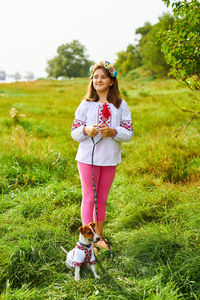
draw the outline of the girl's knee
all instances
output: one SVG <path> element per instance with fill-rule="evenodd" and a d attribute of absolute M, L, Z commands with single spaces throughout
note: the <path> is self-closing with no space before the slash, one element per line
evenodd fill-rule
<path fill-rule="evenodd" d="M 94 195 L 85 195 L 87 196 L 83 196 L 82 202 L 84 205 L 87 204 L 94 204 Z"/>

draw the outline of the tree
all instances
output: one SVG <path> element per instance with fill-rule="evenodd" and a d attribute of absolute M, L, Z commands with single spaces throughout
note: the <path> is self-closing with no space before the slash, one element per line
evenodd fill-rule
<path fill-rule="evenodd" d="M 171 2 L 173 12 L 175 17 L 175 21 L 171 29 L 167 31 L 162 32 L 160 38 L 162 42 L 162 51 L 165 56 L 167 61 L 171 66 L 169 74 L 170 75 L 184 83 L 191 89 L 196 89 L 200 90 L 200 2 L 196 0 L 162 0 L 168 7 Z"/>
<path fill-rule="evenodd" d="M 61 76 L 68 77 L 81 77 L 88 76 L 89 72 L 89 67 L 95 62 L 88 60 L 88 55 L 86 54 L 86 50 L 84 46 L 80 44 L 79 40 L 74 40 L 70 43 L 64 44 L 58 47 L 57 51 L 58 55 L 52 59 L 48 61 L 48 66 L 46 70 L 49 76 L 56 78 L 57 78 Z"/>
<path fill-rule="evenodd" d="M 168 7 L 172 2 L 172 7 L 173 13 L 175 17 L 175 21 L 171 29 L 167 31 L 162 32 L 160 36 L 162 43 L 162 51 L 165 55 L 167 61 L 170 65 L 170 70 L 169 75 L 173 76 L 173 77 L 187 85 L 191 90 L 196 90 L 194 95 L 195 103 L 199 103 L 198 95 L 197 94 L 200 89 L 200 2 L 196 0 L 162 0 Z M 192 116 L 188 122 L 184 126 L 180 128 L 182 133 L 196 116 L 200 114 L 200 111 L 196 111 L 179 107 L 172 99 L 170 100 L 180 109 L 184 112 L 192 113 Z"/>
<path fill-rule="evenodd" d="M 163 77 L 166 76 L 169 70 L 169 66 L 166 60 L 164 55 L 161 51 L 161 43 L 159 39 L 159 35 L 160 31 L 167 30 L 171 27 L 174 21 L 174 18 L 169 14 L 163 14 L 163 16 L 159 17 L 159 22 L 153 25 L 152 25 L 148 22 L 146 22 L 144 26 L 139 28 L 136 30 L 136 34 L 141 34 L 141 38 L 139 42 L 139 55 L 142 59 L 142 65 L 147 69 L 151 71 L 152 75 L 155 75 L 159 77 Z"/>
<path fill-rule="evenodd" d="M 142 38 L 143 37 L 150 32 L 153 26 L 152 26 L 150 22 L 145 22 L 144 26 L 136 29 L 136 34 L 141 34 Z M 140 42 L 141 44 L 141 41 Z"/>
<path fill-rule="evenodd" d="M 150 71 L 152 75 L 155 75 L 159 77 L 163 77 L 167 75 L 169 70 L 169 66 L 166 61 L 164 54 L 161 51 L 161 43 L 159 37 L 160 31 L 164 30 L 168 30 L 172 25 L 175 19 L 169 14 L 163 14 L 159 19 L 159 23 L 152 25 L 148 22 L 145 23 L 144 26 L 136 29 L 136 34 L 140 35 L 140 39 L 136 45 L 129 44 L 126 51 L 122 51 L 117 53 L 118 57 L 115 65 L 121 74 L 126 74 L 126 73 L 135 69 L 141 66 Z"/>
<path fill-rule="evenodd" d="M 141 59 L 138 54 L 138 51 L 137 46 L 135 46 L 131 44 L 129 44 L 126 50 L 127 51 L 122 51 L 117 53 L 118 57 L 116 63 L 115 61 L 115 66 L 119 73 L 124 74 L 125 74 L 130 71 L 133 70 L 141 65 Z"/>

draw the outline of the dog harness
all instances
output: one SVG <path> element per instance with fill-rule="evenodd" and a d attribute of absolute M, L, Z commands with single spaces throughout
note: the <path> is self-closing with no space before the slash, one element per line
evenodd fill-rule
<path fill-rule="evenodd" d="M 67 253 L 67 264 L 71 267 L 81 266 L 82 265 L 88 263 L 91 265 L 92 265 L 96 264 L 96 260 L 94 254 L 93 248 L 92 244 L 89 248 L 81 246 L 78 242 L 76 246 L 76 247 Z"/>

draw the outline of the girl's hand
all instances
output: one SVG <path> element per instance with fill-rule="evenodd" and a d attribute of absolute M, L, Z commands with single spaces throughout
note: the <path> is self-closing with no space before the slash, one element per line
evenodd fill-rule
<path fill-rule="evenodd" d="M 102 138 L 103 137 L 111 137 L 115 136 L 117 132 L 116 131 L 115 129 L 109 127 L 105 124 L 102 124 L 100 130 Z"/>
<path fill-rule="evenodd" d="M 95 137 L 99 132 L 99 129 L 96 128 L 97 127 L 99 128 L 99 125 L 98 125 L 94 124 L 96 125 L 92 125 L 85 127 L 84 128 L 84 133 L 91 137 Z"/>

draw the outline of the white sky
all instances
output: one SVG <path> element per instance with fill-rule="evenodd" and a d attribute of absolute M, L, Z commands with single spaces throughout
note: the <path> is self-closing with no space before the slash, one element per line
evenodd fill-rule
<path fill-rule="evenodd" d="M 134 43 L 136 37 L 135 32 L 136 28 L 143 26 L 148 21 L 155 24 L 163 13 L 169 11 L 161 0 L 75 0 L 0 0 L 0 70 L 4 70 L 9 74 L 19 72 L 23 75 L 28 71 L 32 72 L 37 76 L 46 76 L 45 68 L 47 67 L 47 61 L 55 56 L 57 48 L 62 44 L 71 43 L 75 38 L 86 47 L 90 59 L 96 62 L 102 60 L 115 61 L 117 52 L 125 50 L 129 43 Z"/>

